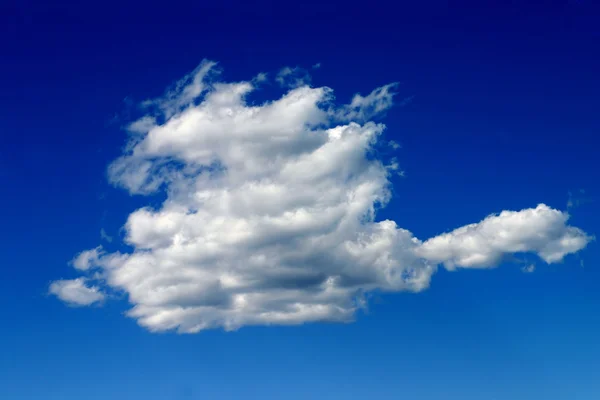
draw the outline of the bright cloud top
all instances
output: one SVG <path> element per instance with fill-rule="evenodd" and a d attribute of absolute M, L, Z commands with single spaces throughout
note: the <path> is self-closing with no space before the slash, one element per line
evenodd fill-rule
<path fill-rule="evenodd" d="M 592 238 L 581 230 L 567 225 L 568 214 L 540 205 L 531 209 L 504 212 L 422 242 L 390 220 L 376 221 L 375 210 L 390 200 L 389 177 L 396 167 L 366 156 L 381 137 L 384 126 L 368 120 L 391 107 L 395 85 L 386 85 L 365 96 L 356 95 L 349 105 L 334 106 L 332 90 L 298 83 L 279 99 L 255 105 L 245 99 L 264 81 L 264 74 L 248 82 L 219 82 L 215 63 L 204 61 L 195 71 L 169 89 L 163 98 L 144 103 L 154 111 L 130 125 L 132 139 L 124 154 L 109 166 L 110 181 L 134 194 L 150 194 L 164 190 L 168 196 L 158 209 L 144 208 L 131 212 L 126 223 L 126 242 L 135 249 L 129 253 L 107 252 L 99 247 L 79 253 L 72 265 L 108 290 L 125 293 L 134 307 L 127 313 L 150 331 L 175 330 L 186 333 L 221 327 L 231 331 L 245 325 L 292 324 L 319 321 L 351 321 L 356 311 L 364 305 L 364 293 L 375 290 L 417 292 L 426 289 L 439 264 L 449 268 L 490 268 L 512 253 L 533 252 L 548 263 L 561 261 L 565 255 L 582 250 Z M 84 278 L 53 282 L 50 291 L 66 302 L 86 305 L 102 300 L 104 295 Z"/>

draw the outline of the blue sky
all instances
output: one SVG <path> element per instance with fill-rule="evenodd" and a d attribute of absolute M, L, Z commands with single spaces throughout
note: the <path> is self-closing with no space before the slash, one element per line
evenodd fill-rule
<path fill-rule="evenodd" d="M 431 0 L 420 5 L 373 3 L 284 4 L 262 1 L 251 5 L 233 1 L 209 5 L 175 2 L 157 7 L 145 4 L 59 5 L 10 2 L 0 5 L 2 95 L 0 99 L 0 173 L 2 177 L 3 275 L 1 282 L 0 397 L 10 399 L 93 399 L 306 398 L 517 399 L 596 399 L 600 390 L 598 333 L 600 296 L 597 242 L 579 251 L 558 248 L 562 262 L 545 264 L 535 234 L 568 235 L 560 216 L 570 214 L 567 224 L 597 236 L 600 216 L 597 207 L 599 173 L 595 135 L 599 129 L 600 54 L 597 5 L 590 1 L 559 1 L 541 6 L 532 2 L 465 3 Z M 559 214 L 542 212 L 539 221 L 517 213 L 523 225 L 508 231 L 515 242 L 499 249 L 477 236 L 484 263 L 473 269 L 463 248 L 451 248 L 452 257 L 442 256 L 439 241 L 413 248 L 392 239 L 392 262 L 449 262 L 459 264 L 455 271 L 439 265 L 428 287 L 412 292 L 420 281 L 363 280 L 360 287 L 369 291 L 368 311 L 357 310 L 354 323 L 330 323 L 340 315 L 327 313 L 323 321 L 287 326 L 271 319 L 270 326 L 254 323 L 264 316 L 248 312 L 238 317 L 239 330 L 224 332 L 220 321 L 196 334 L 177 334 L 161 321 L 124 315 L 135 305 L 146 306 L 145 316 L 185 303 L 182 296 L 153 308 L 157 296 L 135 290 L 137 282 L 118 279 L 129 265 L 107 268 L 108 257 L 118 252 L 129 254 L 151 241 L 174 235 L 139 230 L 138 247 L 126 244 L 126 218 L 141 206 L 160 208 L 166 194 L 131 195 L 123 176 L 106 172 L 123 153 L 128 134 L 123 127 L 152 112 L 138 106 L 146 99 L 158 99 L 155 105 L 166 105 L 165 88 L 195 69 L 203 59 L 219 62 L 221 82 L 249 81 L 263 71 L 269 78 L 248 100 L 255 106 L 299 88 L 278 86 L 275 77 L 285 67 L 299 67 L 311 76 L 311 88 L 331 87 L 336 98 L 328 124 L 373 121 L 387 125 L 367 159 L 391 163 L 395 157 L 402 174 L 389 174 L 391 198 L 372 223 L 354 226 L 344 234 L 367 233 L 387 218 L 424 241 L 508 209 L 517 212 L 545 204 Z M 52 282 L 79 279 L 106 297 L 88 307 L 66 306 L 48 291 Z M 345 107 L 357 92 L 366 97 L 373 89 L 398 81 L 393 105 L 378 115 L 365 115 L 362 107 Z M 104 253 L 85 269 L 69 265 L 76 255 L 102 244 Z M 173 155 L 149 140 L 140 151 L 146 157 L 181 156 L 197 142 L 190 142 Z M 213 315 L 178 319 L 175 329 L 210 320 Z M 229 256 L 218 259 L 234 271 L 231 255 L 247 255 L 237 247 L 226 247 Z M 295 184 L 310 174 L 310 169 L 278 183 Z M 477 226 L 489 234 L 505 219 Z M 223 141 L 213 152 L 236 148 L 237 142 Z M 140 159 L 128 158 L 127 168 L 139 173 Z M 357 167 L 355 174 L 368 184 L 375 179 Z M 326 304 L 346 310 L 346 296 Z M 358 256 L 350 266 L 376 268 Z M 178 147 L 172 136 L 163 136 L 169 152 Z M 276 123 L 295 117 L 284 107 Z M 308 278 L 301 276 L 285 284 L 300 287 Z M 222 181 L 218 189 L 235 190 L 235 183 Z M 532 252 L 509 251 L 516 242 Z M 249 168 L 237 169 L 229 167 L 247 179 Z M 326 264 L 314 269 L 329 275 Z M 534 263 L 533 273 L 521 271 Z M 351 166 L 349 158 L 337 166 Z M 271 278 L 265 284 L 283 284 Z"/>

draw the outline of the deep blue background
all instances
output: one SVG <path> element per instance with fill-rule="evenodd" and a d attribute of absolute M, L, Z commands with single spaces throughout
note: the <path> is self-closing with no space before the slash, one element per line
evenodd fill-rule
<path fill-rule="evenodd" d="M 598 192 L 600 177 L 597 135 L 600 131 L 600 7 L 593 1 L 492 1 L 470 2 L 428 0 L 419 2 L 242 2 L 232 0 L 216 2 L 91 2 L 45 4 L 21 1 L 0 2 L 0 219 L 2 227 L 0 297 L 0 399 L 190 399 L 194 398 L 355 399 L 361 398 L 452 399 L 597 399 L 600 395 L 600 291 L 597 244 L 555 266 L 539 264 L 534 274 L 523 274 L 515 264 L 488 271 L 439 272 L 425 293 L 378 296 L 355 324 L 245 328 L 235 333 L 212 331 L 190 336 L 150 334 L 122 315 L 128 304 L 113 301 L 102 308 L 72 309 L 45 295 L 50 280 L 76 276 L 66 263 L 78 252 L 100 243 L 100 228 L 117 239 L 127 214 L 145 201 L 109 187 L 104 176 L 107 164 L 118 155 L 126 137 L 121 129 L 136 102 L 156 95 L 207 57 L 220 62 L 226 79 L 245 79 L 286 66 L 322 64 L 313 74 L 313 84 L 331 86 L 340 101 L 348 101 L 355 92 L 369 93 L 376 86 L 399 80 L 401 96 L 415 96 L 407 106 L 393 108 L 386 117 L 386 137 L 403 144 L 397 155 L 407 177 L 394 179 L 395 198 L 380 217 L 391 218 L 423 239 L 505 209 L 532 207 L 541 202 L 565 210 L 569 191 L 587 202 L 571 210 L 573 224 L 595 235 L 599 232 Z"/>

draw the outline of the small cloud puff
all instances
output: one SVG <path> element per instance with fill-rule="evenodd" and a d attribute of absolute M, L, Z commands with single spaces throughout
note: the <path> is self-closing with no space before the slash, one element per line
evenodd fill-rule
<path fill-rule="evenodd" d="M 101 239 L 106 241 L 110 243 L 113 241 L 113 237 L 107 234 L 107 232 L 103 229 L 105 228 L 101 228 L 100 233 L 100 235 Z"/>
<path fill-rule="evenodd" d="M 311 81 L 311 77 L 309 73 L 305 69 L 298 67 L 290 68 L 292 67 L 285 67 L 280 70 L 276 76 L 275 80 L 279 83 L 279 85 L 285 88 L 296 88 L 301 86 L 310 85 Z"/>
<path fill-rule="evenodd" d="M 87 286 L 85 277 L 71 280 L 58 280 L 51 283 L 49 287 L 49 292 L 70 305 L 77 306 L 88 306 L 103 301 L 105 296 L 97 286 Z"/>
<path fill-rule="evenodd" d="M 521 269 L 522 272 L 527 273 L 532 273 L 534 272 L 536 268 L 535 264 L 530 264 L 526 266 L 523 266 Z"/>
<path fill-rule="evenodd" d="M 98 245 L 98 247 L 89 250 L 83 251 L 76 256 L 71 262 L 74 268 L 85 271 L 94 265 L 98 261 L 100 256 L 103 252 L 102 247 Z"/>

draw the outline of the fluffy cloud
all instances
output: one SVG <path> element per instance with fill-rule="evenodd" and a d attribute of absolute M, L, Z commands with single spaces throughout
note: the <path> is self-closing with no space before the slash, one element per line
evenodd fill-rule
<path fill-rule="evenodd" d="M 49 292 L 68 304 L 78 306 L 87 306 L 101 301 L 105 298 L 104 294 L 100 292 L 99 288 L 94 286 L 87 286 L 85 278 L 79 278 L 72 280 L 58 280 L 51 283 L 49 288 Z"/>
<path fill-rule="evenodd" d="M 82 252 L 73 263 L 76 268 L 94 274 L 107 288 L 125 293 L 133 307 L 127 314 L 152 331 L 176 330 L 187 333 L 213 328 L 236 329 L 244 325 L 295 324 L 317 321 L 351 321 L 356 311 L 364 305 L 364 294 L 372 290 L 417 292 L 426 289 L 439 264 L 449 269 L 494 267 L 507 255 L 531 251 L 550 264 L 585 247 L 591 238 L 581 230 L 567 225 L 568 214 L 542 205 L 518 212 L 506 211 L 423 242 L 391 220 L 376 221 L 376 210 L 390 200 L 389 178 L 398 166 L 382 162 L 369 155 L 385 127 L 367 120 L 391 107 L 395 85 L 386 85 L 365 96 L 356 95 L 350 104 L 335 106 L 331 89 L 298 85 L 278 99 L 256 105 L 245 100 L 264 76 L 245 82 L 218 82 L 214 63 L 205 61 L 192 73 L 168 90 L 164 97 L 146 102 L 150 113 L 130 125 L 131 140 L 124 154 L 109 166 L 109 180 L 133 194 L 166 193 L 166 198 L 159 208 L 146 207 L 131 212 L 125 225 L 126 241 L 134 250 L 129 253 L 105 252 L 101 247 Z M 61 299 L 76 302 L 57 289 L 67 282 L 81 292 L 101 296 L 98 288 L 87 288 L 82 280 L 53 282 L 54 291 Z"/>
<path fill-rule="evenodd" d="M 102 248 L 103 247 L 99 246 L 93 249 L 83 251 L 76 256 L 71 262 L 72 266 L 77 269 L 84 271 L 89 269 L 90 267 L 98 262 L 100 256 L 103 252 Z"/>

